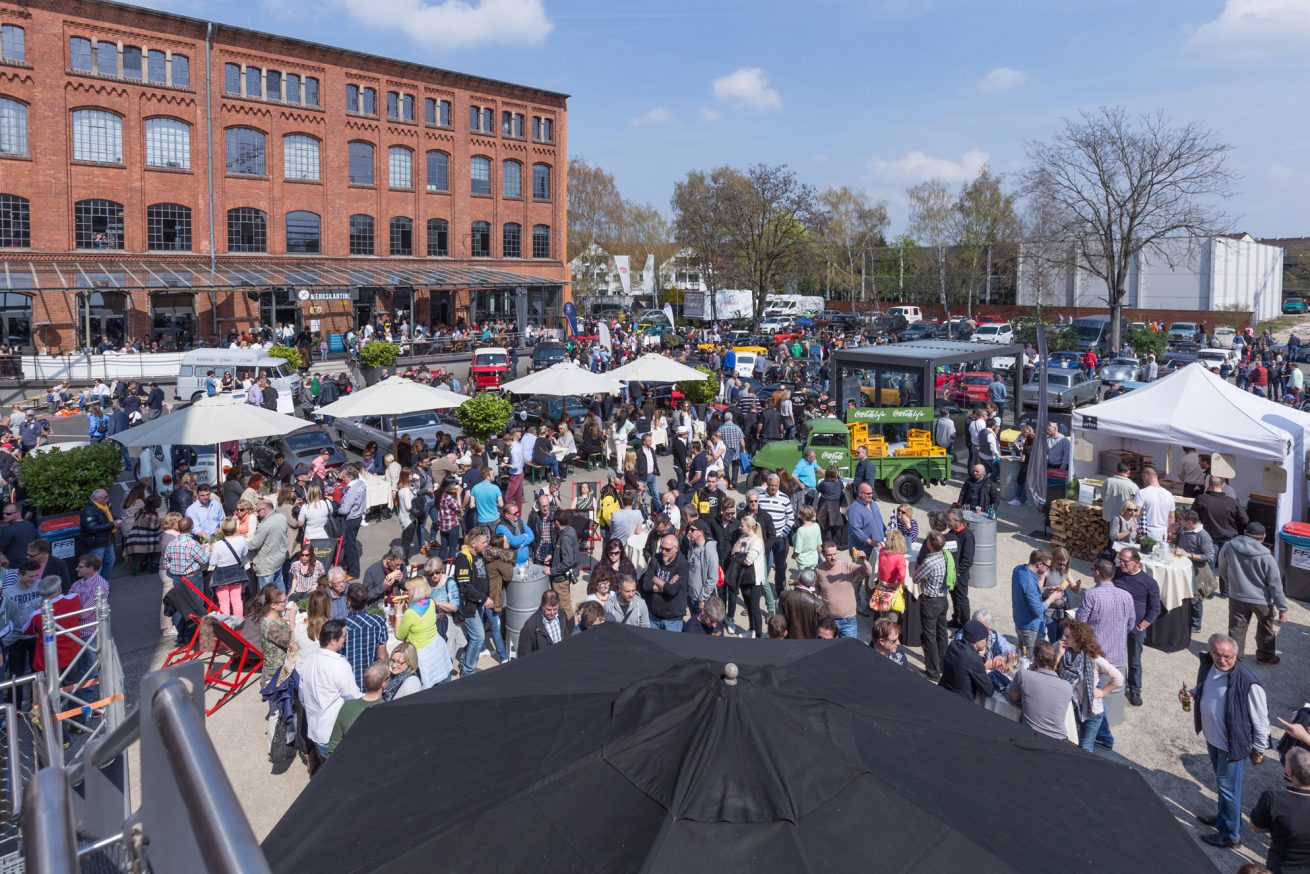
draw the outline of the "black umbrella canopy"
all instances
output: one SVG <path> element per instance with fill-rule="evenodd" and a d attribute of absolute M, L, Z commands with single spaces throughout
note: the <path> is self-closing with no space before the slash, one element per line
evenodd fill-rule
<path fill-rule="evenodd" d="M 560 872 L 873 870 L 936 872 L 957 868 L 978 872 L 1139 870 L 1149 864 L 1154 874 L 1214 870 L 1206 857 L 1137 772 L 1034 733 L 929 685 L 856 642 L 736 640 L 647 631 L 607 624 L 508 666 L 368 710 L 263 844 L 276 871 L 513 871 Z M 723 677 L 729 662 L 741 671 L 735 685 Z"/>

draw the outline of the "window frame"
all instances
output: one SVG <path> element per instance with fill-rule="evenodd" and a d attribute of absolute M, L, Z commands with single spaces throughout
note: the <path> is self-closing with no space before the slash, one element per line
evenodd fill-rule
<path fill-rule="evenodd" d="M 22 249 L 31 248 L 31 209 L 30 200 L 19 195 L 0 192 L 0 249 Z"/>
<path fill-rule="evenodd" d="M 322 250 L 322 219 L 319 214 L 306 210 L 291 210 L 284 215 L 285 250 L 288 255 L 307 255 L 320 254 Z M 299 230 L 296 235 L 297 242 L 294 249 L 293 244 L 292 225 L 293 221 L 303 222 L 305 228 L 313 227 L 312 241 L 307 234 L 303 236 Z M 312 218 L 312 222 L 307 221 Z"/>
<path fill-rule="evenodd" d="M 470 159 L 470 194 L 479 197 L 490 197 L 493 193 L 493 182 L 491 169 L 492 161 L 489 156 L 481 155 L 472 155 Z M 478 175 L 478 169 L 481 165 L 485 162 L 486 171 L 485 180 Z M 485 181 L 485 190 L 479 190 L 479 185 Z"/>
<path fill-rule="evenodd" d="M 122 203 L 102 198 L 89 198 L 74 203 L 74 248 L 80 250 L 93 250 L 100 248 L 119 251 L 124 249 L 124 211 Z M 96 247 L 94 237 L 96 233 L 105 233 L 111 245 Z M 95 231 L 96 219 L 102 217 L 106 219 L 104 231 Z M 93 213 L 84 215 L 84 211 L 99 210 L 105 212 L 104 216 Z M 113 235 L 113 218 L 117 218 L 117 239 Z M 116 207 L 117 215 L 112 214 Z"/>
<path fill-rule="evenodd" d="M 147 205 L 146 229 L 147 251 L 192 251 L 193 239 L 192 209 L 182 204 L 165 202 Z M 155 245 L 154 240 L 159 239 L 162 243 L 164 236 L 163 222 L 172 221 L 177 223 L 173 230 L 174 238 L 174 245 Z"/>
<path fill-rule="evenodd" d="M 287 181 L 321 183 L 321 163 L 322 145 L 320 139 L 310 134 L 301 132 L 294 132 L 283 135 L 283 178 Z M 311 163 L 308 158 L 312 149 L 312 175 L 297 175 L 293 170 L 293 164 L 298 169 L 309 168 Z M 302 172 L 308 173 L 309 169 L 303 169 Z"/>
<path fill-rule="evenodd" d="M 348 141 L 348 173 L 347 180 L 349 185 L 365 187 L 376 187 L 376 160 L 377 148 L 375 144 L 367 141 L 359 140 Z M 355 146 L 366 146 L 370 150 L 368 164 L 369 170 L 368 181 L 357 181 L 354 177 L 356 163 Z M 362 167 L 362 156 L 359 160 Z"/>
<path fill-rule="evenodd" d="M 13 24 L 6 23 L 0 26 L 0 59 L 11 63 L 26 64 L 25 27 Z M 16 44 L 17 52 L 11 52 L 11 48 Z M 11 34 L 18 34 L 15 39 Z"/>
<path fill-rule="evenodd" d="M 264 211 L 251 207 L 230 208 L 227 213 L 227 253 L 267 253 L 268 245 L 268 228 L 267 215 Z M 251 224 L 251 243 L 240 242 L 234 246 L 232 231 L 234 224 L 242 225 Z"/>
<path fill-rule="evenodd" d="M 511 259 L 518 259 L 522 257 L 522 224 L 515 222 L 505 222 L 502 229 L 502 258 Z"/>
<path fill-rule="evenodd" d="M 532 233 L 532 259 L 547 260 L 551 259 L 551 253 L 552 243 L 550 225 L 538 224 L 533 226 Z M 544 254 L 542 253 L 543 249 L 538 246 L 539 241 L 543 236 L 545 241 L 544 248 Z"/>
<path fill-rule="evenodd" d="M 450 250 L 449 243 L 449 221 L 443 218 L 434 218 L 427 221 L 427 257 L 449 257 Z M 439 242 L 445 242 L 440 246 L 435 244 Z"/>
<path fill-rule="evenodd" d="M 430 149 L 425 154 L 425 181 L 426 191 L 430 193 L 450 193 L 449 177 L 450 154 L 441 149 Z M 440 155 L 444 160 L 440 168 L 440 186 L 434 183 L 434 170 L 432 162 L 434 156 Z"/>
<path fill-rule="evenodd" d="M 243 92 L 244 74 L 240 64 L 225 61 L 224 68 L 223 93 L 228 95 L 241 96 Z M 234 81 L 235 81 L 235 91 L 232 87 Z M 232 76 L 235 76 L 235 80 L 233 80 Z"/>
<path fill-rule="evenodd" d="M 145 157 L 145 166 L 149 168 L 179 171 L 191 171 L 191 125 L 184 120 L 168 116 L 156 116 L 144 119 Z M 181 160 L 171 165 L 167 162 L 167 158 L 175 154 L 180 155 Z M 152 161 L 152 157 L 164 159 L 160 161 Z M 180 146 L 180 152 L 174 151 Z"/>
<path fill-rule="evenodd" d="M 470 258 L 491 258 L 490 238 L 491 227 L 488 221 L 472 221 L 470 237 Z M 480 234 L 484 237 L 480 251 L 478 246 Z"/>
<path fill-rule="evenodd" d="M 394 216 L 388 221 L 389 239 L 389 257 L 412 257 L 414 252 L 413 245 L 413 219 L 406 216 Z M 404 242 L 408 239 L 407 248 Z M 403 251 L 406 247 L 409 251 Z"/>
<path fill-rule="evenodd" d="M 353 214 L 348 219 L 348 246 L 350 255 L 359 256 L 376 256 L 376 221 L 372 215 L 364 214 Z M 363 251 L 362 241 L 365 233 L 363 223 L 357 223 L 356 219 L 367 219 L 367 234 L 368 244 L 367 251 Z M 361 251 L 356 251 L 357 247 Z"/>
<path fill-rule="evenodd" d="M 94 46 L 90 38 L 78 36 L 70 36 L 68 41 L 69 59 L 69 69 L 75 72 L 84 73 L 92 73 L 94 69 Z"/>
<path fill-rule="evenodd" d="M 537 162 L 532 165 L 532 199 L 535 201 L 548 202 L 552 200 L 552 177 L 553 169 L 551 165 L 543 162 Z M 544 170 L 544 187 L 539 187 L 539 170 Z"/>
<path fill-rule="evenodd" d="M 523 165 L 521 161 L 514 159 L 503 159 L 502 164 L 502 196 L 511 199 L 522 199 L 522 173 Z M 510 187 L 512 177 L 515 189 L 511 192 Z M 510 170 L 512 165 L 514 172 Z"/>
<path fill-rule="evenodd" d="M 229 176 L 251 178 L 268 178 L 268 138 L 267 133 L 259 129 L 245 125 L 233 125 L 224 129 L 224 151 L 225 175 Z M 258 172 L 234 169 L 234 151 L 232 138 L 234 135 L 238 137 L 245 136 L 245 132 L 258 136 L 259 149 L 257 157 L 258 165 Z M 239 146 L 243 144 L 239 140 L 235 145 Z M 255 143 L 252 136 L 250 142 Z"/>
<path fill-rule="evenodd" d="M 30 157 L 29 113 L 30 107 L 25 102 L 6 95 L 0 95 L 0 147 L 7 140 L 3 133 L 8 130 L 11 138 L 16 142 L 18 150 L 0 150 L 0 156 L 15 158 L 25 158 Z M 12 110 L 12 118 L 7 110 Z"/>
<path fill-rule="evenodd" d="M 71 109 L 70 125 L 73 147 L 72 152 L 74 161 L 115 166 L 123 166 L 123 137 L 122 133 L 123 117 L 114 111 L 94 106 Z M 88 124 L 93 121 L 103 121 L 113 119 L 117 124 L 104 128 L 108 131 L 99 145 L 105 148 L 104 154 L 114 155 L 116 145 L 116 158 L 95 157 L 97 143 L 83 139 L 88 135 Z M 79 117 L 81 121 L 81 137 L 79 137 Z"/>
<path fill-rule="evenodd" d="M 414 187 L 414 172 L 413 149 L 400 145 L 393 145 L 388 148 L 388 187 L 392 190 L 412 191 Z M 398 167 L 397 162 L 398 157 L 403 159 L 404 165 Z"/>

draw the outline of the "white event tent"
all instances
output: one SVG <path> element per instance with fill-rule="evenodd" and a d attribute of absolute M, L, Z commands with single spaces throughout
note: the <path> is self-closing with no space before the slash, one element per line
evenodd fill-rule
<path fill-rule="evenodd" d="M 1252 491 L 1280 492 L 1270 484 L 1280 479 L 1277 467 L 1286 472 L 1286 487 L 1278 494 L 1277 521 L 1279 530 L 1288 521 L 1303 521 L 1306 502 L 1306 451 L 1310 444 L 1310 415 L 1240 390 L 1196 363 L 1130 393 L 1073 412 L 1072 423 L 1077 438 L 1091 445 L 1093 452 L 1075 451 L 1072 475 L 1080 477 L 1101 475 L 1098 465 L 1099 452 L 1125 448 L 1151 455 L 1161 472 L 1176 478 L 1184 447 L 1193 447 L 1201 453 L 1221 453 L 1230 460 L 1235 474 L 1230 483 L 1243 507 Z M 1270 532 L 1269 544 L 1276 545 L 1276 532 Z"/>

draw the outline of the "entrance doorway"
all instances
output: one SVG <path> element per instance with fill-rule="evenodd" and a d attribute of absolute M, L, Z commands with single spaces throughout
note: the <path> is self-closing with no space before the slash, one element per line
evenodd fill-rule
<path fill-rule="evenodd" d="M 0 294 L 0 343 L 12 347 L 29 346 L 32 342 L 32 298 L 28 295 L 5 292 Z"/>
<path fill-rule="evenodd" d="M 193 295 L 185 292 L 162 292 L 151 295 L 152 340 L 159 343 L 161 349 L 167 351 L 187 350 L 194 344 L 196 324 Z"/>
<path fill-rule="evenodd" d="M 126 336 L 127 318 L 127 295 L 119 292 L 105 292 L 95 291 L 83 298 L 84 316 L 79 327 L 83 335 L 83 347 L 96 345 L 102 342 L 113 348 L 122 347 Z"/>
<path fill-rule="evenodd" d="M 295 290 L 290 288 L 273 288 L 259 293 L 260 323 L 276 330 L 284 325 L 291 325 L 293 338 L 300 329 L 300 310 Z"/>

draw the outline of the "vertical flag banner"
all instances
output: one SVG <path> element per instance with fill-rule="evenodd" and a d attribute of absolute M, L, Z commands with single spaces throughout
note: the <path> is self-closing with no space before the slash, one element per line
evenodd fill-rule
<path fill-rule="evenodd" d="M 648 254 L 645 263 L 642 276 L 643 288 L 643 293 L 652 296 L 652 301 L 655 291 L 655 266 L 653 254 Z"/>
<path fill-rule="evenodd" d="M 569 324 L 573 336 L 579 336 L 576 305 L 571 301 L 567 301 L 564 306 L 564 314 Z"/>
<path fill-rule="evenodd" d="M 631 295 L 630 260 L 629 256 L 623 256 L 614 256 L 615 265 L 619 275 L 624 295 Z"/>

